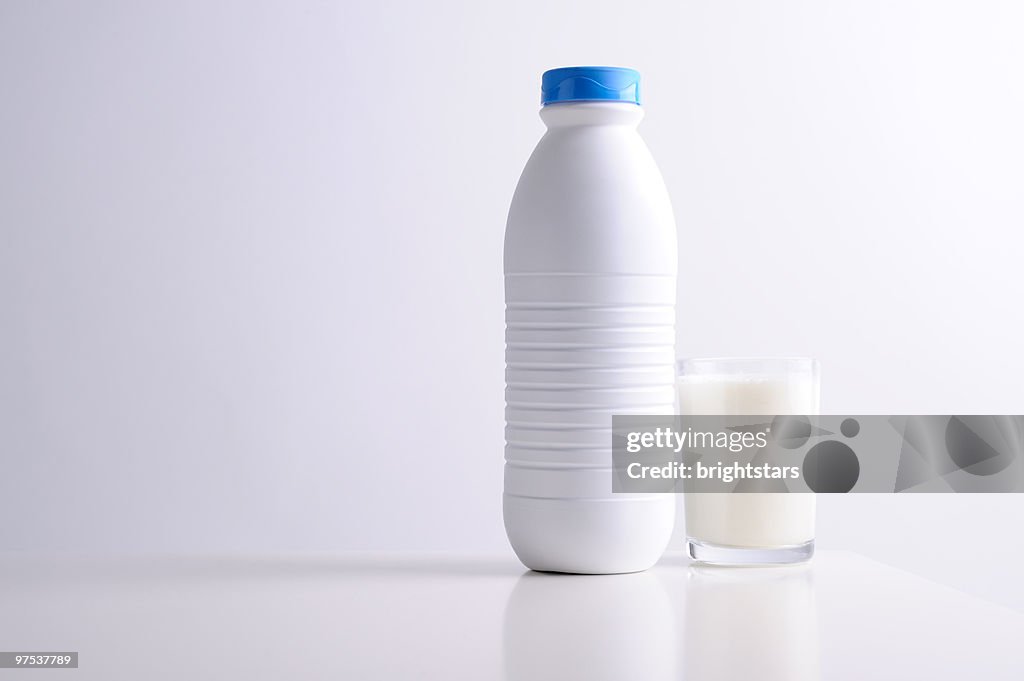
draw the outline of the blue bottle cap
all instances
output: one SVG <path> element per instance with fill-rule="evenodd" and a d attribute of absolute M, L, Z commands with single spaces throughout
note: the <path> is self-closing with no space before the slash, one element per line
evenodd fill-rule
<path fill-rule="evenodd" d="M 546 71 L 542 77 L 542 105 L 560 102 L 617 101 L 640 105 L 640 74 L 633 69 L 617 67 L 566 67 Z"/>

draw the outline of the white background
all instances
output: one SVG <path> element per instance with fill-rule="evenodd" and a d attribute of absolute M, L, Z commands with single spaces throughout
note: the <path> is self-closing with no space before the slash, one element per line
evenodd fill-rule
<path fill-rule="evenodd" d="M 822 362 L 824 410 L 835 413 L 1022 413 L 1024 274 L 1024 8 L 1011 0 L 806 2 L 477 2 L 16 2 L 0 3 L 0 549 L 51 551 L 260 551 L 364 548 L 508 551 L 501 523 L 503 356 L 502 236 L 507 208 L 519 173 L 544 128 L 537 117 L 540 73 L 548 67 L 590 63 L 634 66 L 643 73 L 648 117 L 641 127 L 670 187 L 680 232 L 679 349 L 680 355 L 814 355 Z M 852 549 L 1024 609 L 1024 589 L 1004 590 L 1022 558 L 1021 496 L 822 497 L 818 545 Z"/>

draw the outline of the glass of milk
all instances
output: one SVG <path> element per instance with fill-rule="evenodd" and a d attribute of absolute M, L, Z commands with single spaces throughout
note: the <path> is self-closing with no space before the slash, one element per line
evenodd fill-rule
<path fill-rule="evenodd" d="M 802 562 L 811 558 L 814 549 L 815 497 L 814 493 L 688 493 L 684 495 L 685 521 L 688 553 L 695 561 L 714 564 L 773 564 Z M 680 360 L 678 364 L 678 408 L 681 415 L 818 415 L 820 407 L 819 369 L 817 360 L 806 358 L 698 358 Z"/>

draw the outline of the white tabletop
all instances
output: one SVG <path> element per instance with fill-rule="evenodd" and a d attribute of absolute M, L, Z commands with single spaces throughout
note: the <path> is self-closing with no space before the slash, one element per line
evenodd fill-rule
<path fill-rule="evenodd" d="M 807 567 L 718 569 L 691 567 L 682 556 L 670 554 L 647 573 L 615 576 L 572 576 L 529 573 L 510 555 L 368 554 L 250 557 L 134 557 L 112 558 L 0 556 L 0 651 L 79 651 L 80 669 L 0 670 L 0 678 L 63 679 L 543 679 L 898 679 L 1024 679 L 1024 615 L 848 552 L 821 552 Z"/>

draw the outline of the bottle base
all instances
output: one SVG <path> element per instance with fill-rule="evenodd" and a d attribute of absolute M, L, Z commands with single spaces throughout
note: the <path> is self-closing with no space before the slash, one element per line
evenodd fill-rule
<path fill-rule="evenodd" d="M 694 562 L 712 565 L 750 566 L 763 565 L 783 565 L 803 563 L 811 559 L 814 553 L 814 539 L 801 544 L 773 547 L 745 547 L 715 544 L 687 537 L 687 553 Z"/>
<path fill-rule="evenodd" d="M 526 567 L 534 571 L 579 574 L 615 574 L 639 572 L 650 568 L 659 560 L 670 540 L 675 518 L 675 501 L 672 495 L 616 495 L 605 498 L 583 499 L 549 499 L 519 496 L 506 493 L 503 500 L 504 521 L 508 538 L 517 556 Z"/>

